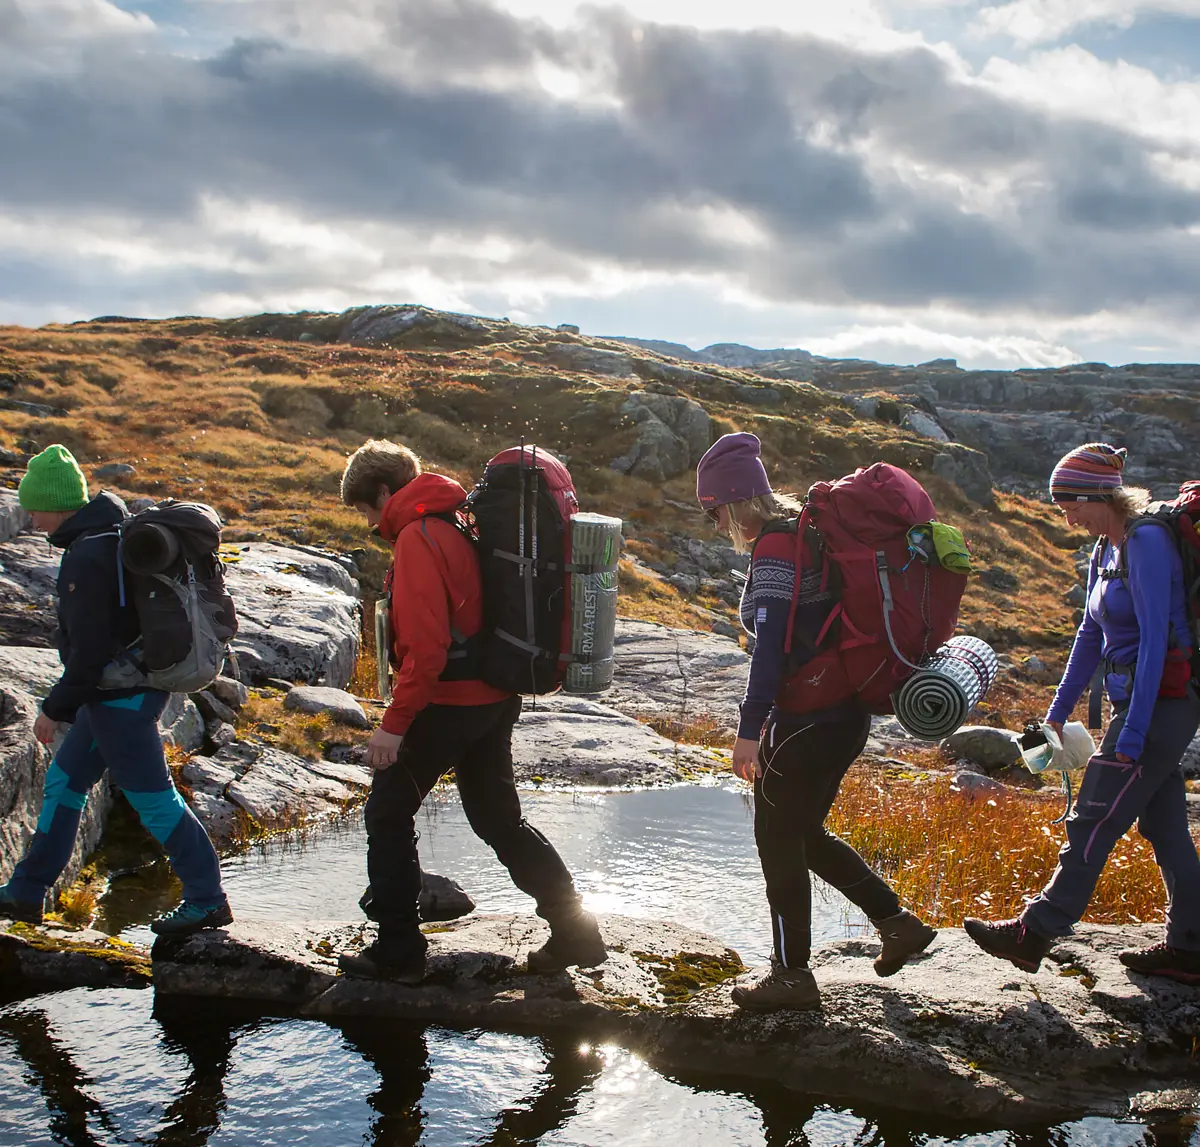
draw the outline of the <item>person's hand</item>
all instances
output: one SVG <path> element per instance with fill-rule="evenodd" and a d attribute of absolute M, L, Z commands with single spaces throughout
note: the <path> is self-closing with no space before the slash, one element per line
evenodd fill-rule
<path fill-rule="evenodd" d="M 36 719 L 33 730 L 35 738 L 42 744 L 47 745 L 51 744 L 59 732 L 59 722 L 53 720 L 44 713 L 40 713 Z"/>
<path fill-rule="evenodd" d="M 1115 760 L 1121 763 L 1128 764 L 1133 763 L 1134 758 L 1119 752 L 1114 753 Z"/>
<path fill-rule="evenodd" d="M 374 770 L 383 770 L 394 764 L 403 740 L 402 736 L 389 733 L 380 728 L 373 733 L 367 745 L 366 763 Z"/>
<path fill-rule="evenodd" d="M 1064 722 L 1059 722 L 1045 721 L 1044 724 L 1055 732 L 1061 742 L 1063 737 L 1064 729 Z"/>
<path fill-rule="evenodd" d="M 762 775 L 762 767 L 759 760 L 759 742 L 753 739 L 738 737 L 735 742 L 732 759 L 732 765 L 735 775 L 744 780 L 750 782 Z"/>

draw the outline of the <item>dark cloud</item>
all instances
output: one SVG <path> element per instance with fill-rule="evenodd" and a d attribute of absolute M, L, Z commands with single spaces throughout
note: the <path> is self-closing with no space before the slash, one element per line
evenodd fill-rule
<path fill-rule="evenodd" d="M 241 41 L 210 58 L 187 58 L 147 44 L 106 40 L 61 66 L 0 74 L 0 210 L 11 214 L 125 220 L 178 241 L 190 228 L 199 243 L 204 198 L 276 204 L 332 226 L 372 222 L 472 240 L 501 235 L 528 251 L 527 273 L 600 259 L 637 269 L 728 274 L 758 294 L 778 300 L 912 305 L 948 301 L 982 310 L 1025 306 L 1060 315 L 1193 295 L 1200 285 L 1199 196 L 1158 175 L 1149 145 L 1132 134 L 1014 104 L 958 76 L 933 50 L 866 52 L 812 38 L 638 26 L 626 15 L 602 12 L 566 31 L 509 16 L 478 0 L 408 0 L 387 6 L 380 39 L 355 56 L 263 39 Z M 577 72 L 588 99 L 555 99 L 533 81 L 543 64 Z M 257 276 L 205 273 L 226 291 L 265 289 L 272 273 L 270 249 L 252 251 Z M 762 244 L 719 228 L 732 212 L 758 228 Z M 949 177 L 941 182 L 913 175 L 932 168 Z M 455 274 L 472 274 L 459 254 Z"/>

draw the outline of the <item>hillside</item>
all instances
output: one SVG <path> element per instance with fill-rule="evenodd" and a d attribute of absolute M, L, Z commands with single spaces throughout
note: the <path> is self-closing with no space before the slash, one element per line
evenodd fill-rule
<path fill-rule="evenodd" d="M 1067 531 L 1053 506 L 1016 494 L 990 494 L 986 454 L 923 432 L 900 396 L 869 403 L 826 386 L 662 355 L 640 346 L 412 307 L 362 308 L 340 315 L 268 315 L 230 321 L 188 317 L 154 322 L 113 317 L 42 329 L 0 328 L 0 485 L 16 485 L 26 457 L 57 440 L 76 452 L 93 482 L 132 497 L 194 497 L 214 503 L 227 521 L 230 540 L 270 539 L 327 547 L 354 554 L 368 587 L 378 584 L 387 555 L 336 497 L 344 457 L 368 436 L 389 436 L 411 445 L 430 466 L 471 485 L 489 456 L 524 435 L 568 460 L 584 507 L 624 517 L 628 544 L 622 568 L 622 613 L 632 617 L 727 631 L 735 615 L 736 586 L 727 576 L 733 555 L 694 506 L 694 464 L 713 437 L 733 429 L 752 430 L 763 439 L 765 461 L 777 487 L 802 492 L 810 483 L 880 459 L 913 469 L 929 487 L 943 517 L 965 529 L 979 567 L 964 603 L 963 629 L 991 640 L 1018 665 L 1029 653 L 1059 665 L 1074 625 L 1064 593 L 1075 581 L 1074 555 L 1084 539 Z M 996 719 L 1013 720 L 1042 704 L 1018 673 L 994 698 Z"/>

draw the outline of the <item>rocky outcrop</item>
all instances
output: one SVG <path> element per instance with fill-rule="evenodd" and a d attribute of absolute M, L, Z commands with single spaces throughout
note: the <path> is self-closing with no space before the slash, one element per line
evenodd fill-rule
<path fill-rule="evenodd" d="M 476 917 L 430 934 L 429 977 L 416 988 L 336 975 L 336 953 L 368 942 L 371 926 L 329 923 L 300 926 L 247 922 L 180 941 L 158 940 L 152 953 L 155 988 L 164 996 L 234 999 L 321 1019 L 371 1015 L 494 1029 L 585 1030 L 636 1048 L 657 1066 L 778 1081 L 825 1097 L 1007 1126 L 1092 1113 L 1123 1114 L 1133 1092 L 1196 1085 L 1192 1040 L 1200 1025 L 1200 990 L 1130 974 L 1115 958 L 1122 946 L 1148 942 L 1157 929 L 1090 927 L 1058 945 L 1041 973 L 1030 976 L 982 955 L 958 929 L 944 931 L 928 954 L 888 981 L 875 978 L 869 964 L 878 944 L 852 939 L 820 948 L 811 961 L 824 998 L 821 1011 L 760 1016 L 737 1011 L 728 999 L 729 980 L 742 970 L 737 955 L 718 941 L 672 924 L 608 916 L 601 921 L 611 955 L 601 968 L 538 978 L 524 971 L 524 954 L 545 940 L 545 926 L 533 917 Z"/>
<path fill-rule="evenodd" d="M 712 425 L 710 417 L 700 404 L 685 396 L 635 391 L 621 407 L 621 413 L 639 425 L 638 438 L 628 452 L 611 463 L 613 469 L 654 482 L 661 482 L 677 476 L 696 465 L 712 442 Z"/>
<path fill-rule="evenodd" d="M 1083 442 L 1101 440 L 1129 447 L 1126 481 L 1150 486 L 1159 497 L 1174 495 L 1180 482 L 1195 476 L 1193 442 L 1200 427 L 1200 366 L 1188 364 L 1132 364 L 1116 368 L 1101 364 L 1083 364 L 1058 369 L 1007 371 L 962 371 L 948 359 L 915 367 L 890 367 L 872 363 L 826 362 L 817 365 L 813 378 L 818 385 L 850 394 L 862 417 L 878 417 L 936 437 L 938 431 L 985 454 L 1000 485 L 1040 493 L 1054 464 L 1067 451 Z M 923 411 L 907 413 L 888 395 L 917 404 Z"/>
<path fill-rule="evenodd" d="M 28 514 L 21 508 L 15 490 L 0 490 L 0 543 L 8 541 L 30 527 L 31 521 Z"/>
<path fill-rule="evenodd" d="M 561 694 L 527 701 L 513 736 L 514 769 L 518 780 L 572 785 L 649 787 L 680 783 L 703 771 L 710 771 L 724 758 L 701 748 L 674 743 L 632 717 L 596 700 Z"/>
<path fill-rule="evenodd" d="M 352 677 L 360 642 L 360 609 L 358 584 L 339 562 L 304 551 L 267 543 L 248 543 L 226 548 L 227 584 L 238 611 L 239 633 L 232 644 L 243 676 L 252 682 L 275 678 L 343 688 Z"/>

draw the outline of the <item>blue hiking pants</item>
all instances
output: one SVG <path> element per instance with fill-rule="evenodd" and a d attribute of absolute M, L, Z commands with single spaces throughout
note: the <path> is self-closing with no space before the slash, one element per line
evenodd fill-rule
<path fill-rule="evenodd" d="M 42 807 L 33 839 L 23 860 L 18 864 L 7 887 L 18 901 L 40 904 L 69 861 L 89 793 L 107 769 L 155 840 L 162 846 L 183 887 L 184 899 L 209 908 L 225 903 L 217 854 L 202 825 L 175 789 L 166 765 L 158 721 L 170 695 L 160 691 L 148 691 L 129 697 L 83 705 L 46 774 Z"/>
<path fill-rule="evenodd" d="M 1098 755 L 1087 764 L 1074 812 L 1066 822 L 1067 842 L 1060 851 L 1058 867 L 1044 890 L 1029 903 L 1021 917 L 1029 929 L 1046 937 L 1065 936 L 1084 914 L 1106 860 L 1119 839 L 1137 822 L 1140 834 L 1152 844 L 1167 892 L 1166 943 L 1178 949 L 1200 951 L 1200 858 L 1189 831 L 1185 785 L 1180 762 L 1200 723 L 1200 703 L 1193 695 L 1186 698 L 1158 698 L 1140 759 L 1126 764 L 1111 759 L 1126 716 L 1122 710 L 1112 720 Z"/>

